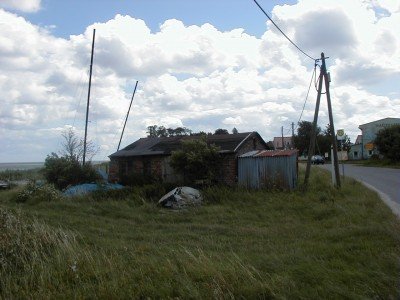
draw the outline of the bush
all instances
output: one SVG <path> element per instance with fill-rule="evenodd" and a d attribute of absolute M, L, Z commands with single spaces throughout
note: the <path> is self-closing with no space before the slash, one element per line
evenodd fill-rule
<path fill-rule="evenodd" d="M 379 152 L 387 158 L 393 161 L 400 161 L 400 125 L 396 125 L 380 130 L 376 137 L 374 142 L 378 148 Z"/>
<path fill-rule="evenodd" d="M 88 183 L 95 182 L 101 177 L 92 166 L 90 163 L 84 165 L 84 166 L 79 163 L 79 161 L 66 157 L 59 157 L 57 154 L 53 153 L 47 157 L 45 161 L 45 165 L 43 171 L 45 177 L 48 183 L 54 184 L 55 187 L 61 190 L 65 188 L 70 185 L 75 185 L 83 183 Z"/>
<path fill-rule="evenodd" d="M 34 182 L 29 182 L 23 189 L 23 190 L 18 193 L 16 197 L 16 202 L 23 203 L 29 201 L 33 202 L 54 201 L 58 200 L 62 197 L 60 193 L 53 185 L 47 184 L 41 186 L 37 186 Z"/>
<path fill-rule="evenodd" d="M 186 140 L 182 141 L 182 149 L 177 151 L 172 152 L 170 165 L 175 171 L 183 175 L 184 181 L 191 184 L 198 180 L 205 180 L 209 182 L 214 182 L 217 176 L 221 159 L 219 152 L 220 149 L 214 145 L 209 145 L 204 137 L 200 139 Z"/>

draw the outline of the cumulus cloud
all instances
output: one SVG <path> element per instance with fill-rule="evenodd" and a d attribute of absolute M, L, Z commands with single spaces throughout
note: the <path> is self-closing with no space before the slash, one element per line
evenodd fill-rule
<path fill-rule="evenodd" d="M 96 27 L 96 37 L 90 113 L 89 135 L 102 149 L 97 159 L 103 159 L 115 150 L 132 94 L 135 80 L 139 82 L 123 140 L 122 146 L 146 135 L 146 127 L 153 124 L 169 127 L 185 126 L 195 131 L 211 132 L 218 128 L 236 128 L 241 132 L 257 130 L 267 141 L 280 134 L 281 126 L 290 133 L 292 122 L 297 123 L 304 106 L 302 120 L 312 120 L 316 96 L 313 84 L 306 104 L 306 94 L 314 63 L 300 53 L 268 23 L 265 33 L 260 37 L 251 36 L 240 28 L 223 32 L 211 24 L 186 26 L 182 21 L 174 19 L 165 21 L 156 32 L 152 32 L 144 21 L 130 16 L 118 15 L 106 22 L 91 25 L 81 34 L 65 39 L 55 37 L 44 28 L 30 23 L 18 15 L 0 9 L 0 101 L 0 134 L 3 146 L 0 161 L 43 160 L 46 154 L 58 149 L 60 141 L 60 129 L 73 125 L 79 134 L 83 134 L 92 30 Z M 353 138 L 358 134 L 358 125 L 380 118 L 399 115 L 400 107 L 400 94 L 376 93 L 370 88 L 375 85 L 384 85 L 391 76 L 399 76 L 400 62 L 400 42 L 396 30 L 400 22 L 400 16 L 395 3 L 378 2 L 389 13 L 378 18 L 375 12 L 378 6 L 375 2 L 339 0 L 327 3 L 315 0 L 301 0 L 293 5 L 275 6 L 272 16 L 298 45 L 317 58 L 322 50 L 330 57 L 327 63 L 332 76 L 331 93 L 336 126 L 342 128 Z M 328 123 L 326 101 L 322 97 L 319 124 L 322 128 Z"/>
<path fill-rule="evenodd" d="M 7 8 L 5 9 L 10 9 L 29 13 L 36 12 L 40 9 L 41 5 L 41 0 L 3 0 L 1 1 L 0 2 L 0 7 Z"/>

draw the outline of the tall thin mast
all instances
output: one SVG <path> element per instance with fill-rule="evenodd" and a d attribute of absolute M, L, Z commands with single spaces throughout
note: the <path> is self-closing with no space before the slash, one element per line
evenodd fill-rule
<path fill-rule="evenodd" d="M 138 82 L 137 80 L 135 86 L 131 100 L 130 105 L 128 109 L 128 110 L 125 121 L 121 135 L 118 146 L 117 151 L 119 150 L 122 139 L 124 132 L 125 128 L 128 118 L 132 103 L 134 98 L 138 83 Z"/>
<path fill-rule="evenodd" d="M 92 74 L 93 60 L 94 49 L 95 37 L 95 33 L 96 29 L 93 29 L 92 47 L 91 52 L 91 58 L 90 69 L 89 82 L 88 93 L 87 102 L 86 115 L 85 126 L 84 145 L 83 156 L 83 160 L 82 164 L 85 165 L 86 156 L 87 144 L 87 131 L 88 125 L 89 105 L 90 101 L 91 83 Z"/>

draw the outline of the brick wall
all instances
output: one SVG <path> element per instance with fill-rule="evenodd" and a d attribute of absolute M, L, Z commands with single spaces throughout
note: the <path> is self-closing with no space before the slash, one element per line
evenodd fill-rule
<path fill-rule="evenodd" d="M 169 156 L 145 156 L 143 157 L 134 157 L 117 160 L 113 160 L 110 162 L 109 175 L 109 181 L 113 182 L 117 182 L 119 179 L 120 170 L 124 174 L 132 172 L 139 174 L 143 174 L 147 172 L 145 168 L 146 162 L 150 162 L 150 171 L 152 175 L 167 181 L 172 181 L 180 178 L 170 167 L 165 165 L 169 163 Z M 220 183 L 232 186 L 236 184 L 238 171 L 237 162 L 237 157 L 250 151 L 257 150 L 266 150 L 265 146 L 257 136 L 253 137 L 250 137 L 244 144 L 243 143 L 236 153 L 226 153 L 222 155 L 222 160 L 217 180 Z"/>
<path fill-rule="evenodd" d="M 233 186 L 237 184 L 238 166 L 237 157 L 248 152 L 255 150 L 266 150 L 265 146 L 258 137 L 251 137 L 243 144 L 241 146 L 236 153 L 228 154 L 224 154 L 222 159 L 218 182 L 229 186 Z"/>

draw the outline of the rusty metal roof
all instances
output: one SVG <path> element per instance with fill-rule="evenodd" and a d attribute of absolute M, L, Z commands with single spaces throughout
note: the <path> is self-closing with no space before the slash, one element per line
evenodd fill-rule
<path fill-rule="evenodd" d="M 248 157 L 273 157 L 286 156 L 290 156 L 297 155 L 298 150 L 292 149 L 286 149 L 284 150 L 267 150 L 251 151 L 244 154 L 240 156 L 241 158 Z"/>

